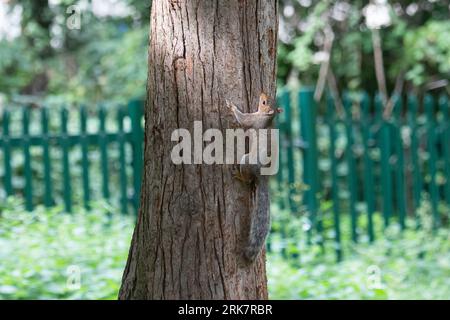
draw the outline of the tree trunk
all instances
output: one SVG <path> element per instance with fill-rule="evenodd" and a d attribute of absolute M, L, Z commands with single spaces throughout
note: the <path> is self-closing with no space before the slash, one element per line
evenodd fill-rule
<path fill-rule="evenodd" d="M 277 1 L 244 0 L 154 0 L 152 5 L 147 102 L 146 109 L 144 171 L 141 196 L 141 205 L 119 294 L 119 299 L 268 299 L 264 249 L 254 264 L 247 264 L 242 255 L 242 244 L 248 238 L 251 190 L 231 176 L 232 165 L 173 164 L 170 157 L 175 142 L 171 142 L 171 133 L 178 128 L 186 128 L 193 134 L 193 121 L 202 121 L 203 129 L 216 128 L 222 131 L 236 126 L 234 119 L 227 109 L 225 99 L 231 100 L 246 112 L 255 111 L 260 93 L 275 97 L 277 28 L 278 24 Z"/>

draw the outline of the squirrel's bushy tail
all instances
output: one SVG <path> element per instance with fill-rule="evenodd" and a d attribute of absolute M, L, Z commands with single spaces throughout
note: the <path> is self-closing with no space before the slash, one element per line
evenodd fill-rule
<path fill-rule="evenodd" d="M 268 185 L 268 181 L 267 177 L 260 177 L 255 190 L 253 206 L 253 211 L 251 215 L 250 228 L 248 242 L 244 249 L 244 257 L 250 262 L 254 261 L 264 245 L 265 245 L 265 241 L 270 228 L 269 202 Z"/>

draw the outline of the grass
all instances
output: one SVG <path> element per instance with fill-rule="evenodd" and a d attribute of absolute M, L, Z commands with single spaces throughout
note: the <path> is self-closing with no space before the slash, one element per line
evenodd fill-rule
<path fill-rule="evenodd" d="M 45 209 L 40 207 L 31 213 L 25 211 L 21 202 L 10 197 L 0 208 L 0 299 L 116 299 L 127 255 L 134 223 L 133 218 L 121 215 L 110 215 L 116 210 L 103 203 L 94 204 L 90 213 L 78 207 L 75 214 L 61 214 L 62 208 Z M 345 259 L 340 263 L 334 263 L 334 251 L 326 246 L 324 254 L 318 245 L 302 246 L 293 251 L 285 258 L 275 250 L 268 255 L 268 270 L 270 299 L 447 299 L 450 295 L 450 241 L 448 229 L 442 229 L 434 233 L 426 228 L 419 230 L 410 229 L 402 233 L 394 226 L 386 231 L 385 236 L 371 245 L 363 242 L 357 246 L 347 245 Z M 277 229 L 281 221 L 275 219 L 275 233 L 271 237 L 274 248 L 279 236 Z M 296 228 L 300 223 L 295 220 L 289 224 Z"/>

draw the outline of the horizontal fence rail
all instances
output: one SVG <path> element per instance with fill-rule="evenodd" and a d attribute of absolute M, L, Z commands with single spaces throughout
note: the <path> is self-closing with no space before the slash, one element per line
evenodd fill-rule
<path fill-rule="evenodd" d="M 371 242 L 375 240 L 374 219 L 380 215 L 386 228 L 395 221 L 402 229 L 407 228 L 407 221 L 415 221 L 415 227 L 420 227 L 419 211 L 426 199 L 431 206 L 433 228 L 438 228 L 450 214 L 450 138 L 448 97 L 425 95 L 421 100 L 412 95 L 405 97 L 395 97 L 392 114 L 388 117 L 383 116 L 384 110 L 380 96 L 370 97 L 366 94 L 344 94 L 341 111 L 338 103 L 330 96 L 320 105 L 314 101 L 312 89 L 302 89 L 296 94 L 287 90 L 280 90 L 277 102 L 285 111 L 278 120 L 280 131 L 280 169 L 276 183 L 277 190 L 287 188 L 287 198 L 277 197 L 280 209 L 288 209 L 292 214 L 305 212 L 307 217 L 307 244 L 313 239 L 319 246 L 325 239 L 325 231 L 331 230 L 333 235 L 329 240 L 333 241 L 338 261 L 342 258 L 342 229 L 350 230 L 350 242 L 357 243 L 362 237 Z M 324 230 L 324 221 L 330 221 L 327 225 L 328 230 Z M 348 225 L 343 225 L 344 218 L 348 221 Z"/>
<path fill-rule="evenodd" d="M 111 199 L 111 183 L 117 182 L 119 195 L 115 196 L 120 201 L 119 205 L 123 213 L 129 212 L 131 207 L 137 212 L 139 204 L 139 193 L 143 159 L 142 158 L 143 130 L 142 126 L 143 102 L 136 100 L 128 103 L 127 107 L 122 106 L 110 107 L 101 106 L 93 108 L 88 108 L 84 106 L 68 108 L 37 108 L 25 107 L 7 108 L 0 113 L 2 132 L 0 139 L 0 155 L 3 159 L 0 190 L 7 196 L 20 194 L 24 197 L 26 209 L 31 211 L 39 202 L 49 207 L 61 202 L 67 212 L 71 212 L 75 197 L 79 197 L 88 210 L 92 201 L 99 197 Z M 51 123 L 52 119 L 60 120 L 58 124 Z M 12 132 L 11 128 L 19 128 L 23 129 Z M 107 126 L 116 128 L 112 133 Z M 96 127 L 94 132 L 89 127 Z M 101 181 L 96 181 L 99 176 Z M 128 126 L 123 125 L 127 122 Z"/>

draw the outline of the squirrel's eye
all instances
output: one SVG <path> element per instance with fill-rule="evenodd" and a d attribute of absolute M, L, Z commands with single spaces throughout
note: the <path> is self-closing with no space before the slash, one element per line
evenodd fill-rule
<path fill-rule="evenodd" d="M 266 103 L 265 99 L 262 103 L 263 103 L 264 106 Z"/>

